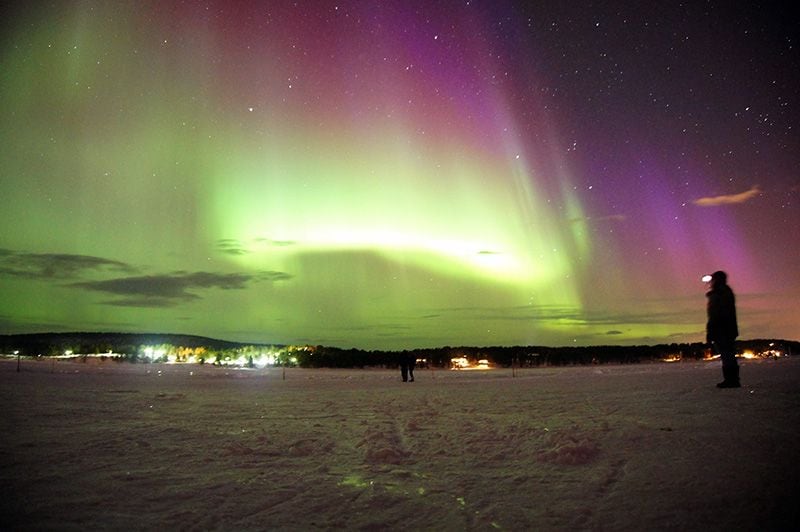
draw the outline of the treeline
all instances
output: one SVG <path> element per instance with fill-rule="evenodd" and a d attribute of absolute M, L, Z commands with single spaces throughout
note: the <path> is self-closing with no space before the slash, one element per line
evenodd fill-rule
<path fill-rule="evenodd" d="M 452 359 L 462 357 L 473 363 L 487 359 L 491 364 L 502 367 L 526 367 L 607 364 L 631 364 L 672 360 L 701 360 L 709 353 L 707 343 L 675 343 L 650 346 L 645 345 L 631 346 L 546 347 L 542 346 L 447 347 L 401 351 L 370 351 L 319 346 L 297 353 L 298 364 L 302 367 L 323 367 L 344 368 L 381 366 L 386 367 L 397 366 L 401 356 L 412 356 L 422 364 L 434 367 L 450 367 Z M 760 339 L 736 342 L 739 352 L 750 351 L 758 355 L 772 351 L 784 354 L 800 353 L 800 342 L 793 341 Z"/>
<path fill-rule="evenodd" d="M 250 365 L 267 351 L 272 365 L 288 365 L 311 368 L 342 368 L 397 367 L 402 357 L 414 357 L 422 367 L 450 367 L 452 358 L 465 358 L 474 365 L 481 359 L 500 367 L 526 367 L 607 364 L 631 364 L 655 362 L 666 360 L 701 360 L 710 353 L 705 343 L 694 343 L 629 346 L 550 347 L 543 346 L 444 347 L 398 351 L 347 349 L 324 346 L 282 346 L 231 342 L 189 335 L 108 333 L 45 333 L 21 335 L 0 335 L 0 352 L 7 354 L 17 351 L 24 356 L 58 356 L 68 351 L 77 354 L 94 354 L 115 353 L 132 362 L 157 361 L 186 362 L 192 360 L 209 363 L 227 363 L 243 359 Z M 800 341 L 758 339 L 737 341 L 738 352 L 748 351 L 761 356 L 772 354 L 789 355 L 800 352 Z"/>

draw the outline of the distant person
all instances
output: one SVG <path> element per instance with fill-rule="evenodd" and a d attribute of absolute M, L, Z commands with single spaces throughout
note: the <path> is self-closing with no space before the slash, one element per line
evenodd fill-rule
<path fill-rule="evenodd" d="M 740 388 L 739 367 L 735 355 L 735 340 L 738 335 L 738 328 L 736 314 L 734 293 L 727 283 L 727 274 L 722 271 L 717 271 L 710 276 L 709 284 L 710 288 L 706 295 L 708 320 L 706 330 L 706 340 L 721 357 L 722 361 L 723 381 L 716 385 L 720 388 Z"/>
<path fill-rule="evenodd" d="M 400 357 L 400 361 L 401 377 L 403 382 L 414 382 L 414 378 L 413 371 L 415 366 L 416 358 L 415 356 L 407 353 L 401 353 Z"/>

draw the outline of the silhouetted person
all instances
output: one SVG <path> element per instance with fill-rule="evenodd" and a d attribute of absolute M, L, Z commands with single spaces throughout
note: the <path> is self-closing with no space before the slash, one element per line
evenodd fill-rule
<path fill-rule="evenodd" d="M 708 320 L 706 330 L 706 339 L 721 357 L 722 361 L 723 381 L 716 385 L 720 388 L 740 388 L 739 367 L 735 355 L 735 340 L 738 335 L 738 328 L 736 314 L 734 293 L 727 283 L 727 274 L 721 270 L 711 274 L 710 289 L 705 296 L 708 298 L 707 307 Z"/>
<path fill-rule="evenodd" d="M 407 353 L 401 353 L 400 358 L 400 365 L 402 381 L 405 382 L 414 382 L 414 378 L 413 371 L 415 366 L 416 358 L 415 356 Z"/>

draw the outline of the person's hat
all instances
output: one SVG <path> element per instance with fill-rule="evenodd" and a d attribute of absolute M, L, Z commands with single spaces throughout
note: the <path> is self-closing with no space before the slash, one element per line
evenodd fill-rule
<path fill-rule="evenodd" d="M 715 271 L 711 276 L 712 280 L 726 282 L 727 280 L 727 274 L 723 271 Z"/>

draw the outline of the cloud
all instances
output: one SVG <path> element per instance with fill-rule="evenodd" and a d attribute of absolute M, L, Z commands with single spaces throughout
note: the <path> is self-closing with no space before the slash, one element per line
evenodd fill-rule
<path fill-rule="evenodd" d="M 486 320 L 521 321 L 575 320 L 580 320 L 583 316 L 577 307 L 550 305 L 526 305 L 524 306 L 500 307 L 446 307 L 429 309 L 439 314 L 432 314 L 431 317 L 445 316 L 454 314 L 468 316 L 473 319 Z"/>
<path fill-rule="evenodd" d="M 27 253 L 4 249 L 0 249 L 0 275 L 33 279 L 65 279 L 78 278 L 88 272 L 95 273 L 99 271 L 107 271 L 133 273 L 138 270 L 127 263 L 86 255 L 49 253 Z"/>
<path fill-rule="evenodd" d="M 109 305 L 131 307 L 166 307 L 201 298 L 195 291 L 216 288 L 226 290 L 244 289 L 251 283 L 285 281 L 292 279 L 294 275 L 279 271 L 261 271 L 253 274 L 239 273 L 222 274 L 218 273 L 178 271 L 166 274 L 146 275 L 132 275 L 101 280 L 78 280 L 87 277 L 96 277 L 100 274 L 116 273 L 135 274 L 141 271 L 126 263 L 94 256 L 84 255 L 49 253 L 28 253 L 0 248 L 0 276 L 15 277 L 38 280 L 74 281 L 65 286 L 116 295 L 118 299 L 104 302 Z M 217 242 L 219 248 L 227 246 L 229 250 L 235 249 L 236 240 L 221 240 Z"/>
<path fill-rule="evenodd" d="M 693 201 L 694 204 L 703 207 L 712 207 L 717 206 L 743 203 L 761 194 L 761 189 L 757 186 L 752 186 L 749 190 L 736 194 L 724 195 L 699 198 Z"/>
<path fill-rule="evenodd" d="M 234 255 L 243 255 L 250 252 L 243 246 L 242 246 L 241 242 L 235 239 L 220 239 L 216 241 L 216 248 L 221 252 L 225 254 Z"/>
<path fill-rule="evenodd" d="M 74 283 L 73 286 L 120 295 L 161 296 L 171 298 L 193 298 L 186 290 L 194 288 L 206 288 L 239 289 L 244 288 L 247 282 L 252 280 L 252 276 L 245 274 L 220 274 L 204 272 L 191 273 L 180 271 L 169 274 L 150 275 Z"/>
<path fill-rule="evenodd" d="M 39 317 L 35 317 L 30 315 L 16 316 L 0 315 L 0 329 L 5 334 L 20 334 L 46 332 L 57 332 L 69 330 L 71 328 L 75 328 L 67 326 L 63 323 L 40 321 Z"/>
<path fill-rule="evenodd" d="M 265 237 L 260 237 L 255 239 L 255 242 L 262 244 L 265 244 L 271 246 L 280 247 L 284 247 L 296 245 L 296 241 L 288 240 L 276 240 Z"/>
<path fill-rule="evenodd" d="M 239 240 L 226 238 L 217 240 L 215 244 L 216 249 L 222 253 L 229 255 L 238 256 L 252 253 L 254 250 L 252 245 L 248 248 L 246 244 Z M 263 249 L 263 247 L 286 247 L 295 245 L 296 241 L 284 240 L 275 240 L 264 237 L 252 239 L 250 244 L 254 244 L 256 248 Z"/>
<path fill-rule="evenodd" d="M 77 282 L 69 286 L 114 295 L 122 298 L 105 302 L 109 305 L 131 307 L 167 307 L 201 298 L 194 291 L 209 289 L 236 290 L 244 289 L 252 282 L 285 280 L 290 279 L 292 275 L 282 272 L 262 272 L 254 275 L 242 273 L 229 273 L 225 274 L 205 272 L 192 272 L 179 271 L 166 274 L 137 276 L 95 281 Z"/>
<path fill-rule="evenodd" d="M 283 281 L 292 279 L 294 276 L 290 274 L 285 272 L 275 271 L 262 271 L 255 276 L 257 280 L 264 281 L 272 282 L 277 281 Z"/>
<path fill-rule="evenodd" d="M 640 312 L 594 311 L 585 310 L 575 306 L 543 305 L 525 305 L 519 306 L 488 308 L 478 307 L 443 308 L 431 309 L 447 317 L 454 315 L 468 317 L 485 321 L 497 320 L 502 321 L 526 321 L 544 323 L 556 321 L 563 323 L 571 323 L 575 325 L 608 326 L 607 334 L 624 334 L 616 328 L 622 325 L 641 325 L 671 323 L 676 324 L 693 323 L 696 317 L 679 306 L 674 308 L 670 305 L 669 310 L 644 310 Z"/>
<path fill-rule="evenodd" d="M 144 308 L 164 308 L 177 306 L 182 300 L 173 299 L 166 297 L 150 297 L 128 297 L 121 299 L 112 300 L 101 302 L 106 305 L 121 307 Z M 195 299 L 200 299 L 200 297 L 192 294 L 188 294 L 189 297 L 183 299 L 182 301 L 185 302 Z"/>

